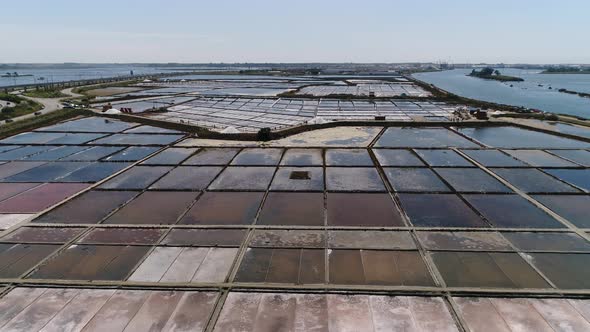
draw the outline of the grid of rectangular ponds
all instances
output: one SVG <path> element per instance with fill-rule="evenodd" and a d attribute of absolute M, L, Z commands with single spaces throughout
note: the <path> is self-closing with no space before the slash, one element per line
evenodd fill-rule
<path fill-rule="evenodd" d="M 134 85 L 139 91 L 129 91 L 107 96 L 98 96 L 95 101 L 106 101 L 119 98 L 128 97 L 150 97 L 159 96 L 165 98 L 155 98 L 159 104 L 169 104 L 170 99 L 169 96 L 186 97 L 197 95 L 265 95 L 274 96 L 277 94 L 293 90 L 308 84 L 327 84 L 334 83 L 334 81 L 316 80 L 271 79 L 264 79 L 260 80 L 252 79 L 241 79 L 237 80 L 209 80 L 181 81 L 177 80 L 161 82 L 141 83 Z M 145 104 L 130 104 L 135 107 L 135 112 L 140 112 L 152 108 L 153 105 Z M 117 105 L 125 104 L 125 102 L 113 102 Z M 105 103 L 100 103 L 96 106 L 101 106 Z"/>
<path fill-rule="evenodd" d="M 249 91 L 254 91 L 258 89 L 265 89 L 279 93 L 298 88 L 304 84 L 314 83 L 318 83 L 318 81 L 309 82 L 303 81 L 296 83 L 290 80 L 264 80 L 260 81 L 254 80 L 238 80 L 234 81 L 212 80 L 206 81 L 168 82 L 146 83 L 142 83 L 135 86 L 146 89 L 143 90 L 118 94 L 102 98 L 105 99 L 128 96 L 139 97 L 160 96 L 186 94 L 192 95 L 205 94 L 212 94 L 218 92 L 223 92 L 227 94 L 232 94 L 232 92 Z"/>
<path fill-rule="evenodd" d="M 230 80 L 203 80 L 180 82 L 176 81 L 168 82 L 144 83 L 137 85 L 149 89 L 121 94 L 118 96 L 142 96 L 165 95 L 188 93 L 196 94 L 211 93 L 216 90 L 225 91 L 229 94 L 240 89 L 270 89 L 284 92 L 290 89 L 300 89 L 299 94 L 321 97 L 335 94 L 355 96 L 398 97 L 403 95 L 413 97 L 428 97 L 432 95 L 422 88 L 408 81 L 395 83 L 376 80 L 348 80 L 355 85 L 347 85 L 342 81 L 320 80 L 302 80 L 278 79 L 258 80 L 252 79 Z"/>
<path fill-rule="evenodd" d="M 259 80 L 252 80 L 204 80 L 180 82 L 168 82 L 164 83 L 160 82 L 154 83 L 147 83 L 141 84 L 138 86 L 147 87 L 159 87 L 171 89 L 179 89 L 180 92 L 206 91 L 214 89 L 239 88 L 260 88 L 283 89 L 294 89 L 299 87 L 304 84 L 316 83 L 320 83 L 323 81 L 294 81 L 287 79 Z M 171 92 L 175 92 L 174 90 L 170 90 Z"/>
<path fill-rule="evenodd" d="M 144 98 L 137 100 L 114 102 L 111 103 L 112 107 L 120 110 L 122 108 L 130 108 L 132 113 L 139 113 L 154 109 L 171 107 L 175 105 L 183 103 L 194 99 L 194 97 L 185 95 L 174 95 L 176 96 L 156 97 Z M 102 108 L 110 102 L 104 102 L 92 105 L 97 108 Z"/>
<path fill-rule="evenodd" d="M 176 122 L 180 121 L 206 127 L 223 129 L 231 125 L 241 131 L 257 131 L 261 128 L 281 129 L 304 124 L 316 117 L 329 121 L 350 120 L 375 120 L 375 116 L 381 116 L 390 121 L 413 121 L 417 119 L 424 121 L 450 121 L 453 113 L 459 107 L 438 102 L 395 100 L 378 101 L 354 100 L 350 101 L 331 99 L 256 98 L 221 97 L 200 97 L 200 98 L 169 108 L 168 112 L 156 114 L 145 114 L 151 118 L 167 121 Z"/>
<path fill-rule="evenodd" d="M 373 95 L 376 97 L 399 97 L 403 95 L 414 97 L 429 97 L 431 94 L 417 85 L 409 83 L 363 83 L 351 86 L 341 85 L 333 85 L 311 86 L 304 87 L 299 90 L 297 94 L 308 95 L 312 95 L 318 97 L 322 97 L 332 95 L 368 96 Z"/>
<path fill-rule="evenodd" d="M 588 330 L 589 300 L 571 298 L 589 296 L 590 281 L 590 203 L 588 180 L 590 143 L 512 127 L 462 128 L 383 128 L 368 149 L 355 146 L 292 148 L 232 148 L 200 147 L 173 147 L 182 135 L 162 129 L 88 117 L 0 140 L 0 194 L 0 213 L 10 215 L 28 212 L 30 221 L 7 230 L 0 239 L 0 284 L 5 286 L 0 303 L 0 327 L 7 330 L 41 330 L 73 324 L 72 330 L 141 330 L 154 329 L 275 331 L 280 330 L 371 330 L 397 325 L 416 330 L 508 329 L 520 326 L 541 330 L 574 323 L 574 330 Z M 126 165 L 98 179 L 86 177 L 95 170 L 80 171 L 76 181 L 63 180 L 90 165 L 113 164 L 122 160 Z M 38 186 L 73 184 L 82 185 L 71 190 L 59 188 L 33 195 Z M 58 192 L 61 196 L 35 209 L 20 211 L 18 207 L 47 200 Z M 59 164 L 75 162 L 91 164 L 78 168 Z M 152 149 L 123 156 L 127 149 Z M 503 298 L 534 295 L 552 298 Z M 510 134 L 523 138 L 511 142 Z"/>

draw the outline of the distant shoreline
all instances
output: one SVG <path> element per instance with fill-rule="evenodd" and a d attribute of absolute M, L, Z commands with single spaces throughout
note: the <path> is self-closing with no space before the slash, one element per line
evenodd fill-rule
<path fill-rule="evenodd" d="M 590 71 L 576 71 L 578 72 L 572 71 L 542 71 L 544 72 L 540 72 L 540 74 L 568 74 L 581 75 L 579 74 L 585 75 L 590 75 Z"/>
<path fill-rule="evenodd" d="M 590 67 L 582 66 L 577 67 L 563 66 L 554 66 L 545 69 L 539 74 L 590 74 Z"/>

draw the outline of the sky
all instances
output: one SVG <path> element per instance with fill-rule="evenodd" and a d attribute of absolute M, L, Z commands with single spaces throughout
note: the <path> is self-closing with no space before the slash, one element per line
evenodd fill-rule
<path fill-rule="evenodd" d="M 0 0 L 0 63 L 50 63 L 73 62 L 101 63 L 150 62 L 206 63 L 215 62 L 361 62 L 365 63 L 430 62 L 446 61 L 456 63 L 590 63 L 590 1 L 586 0 L 402 0 L 302 0 L 294 1 L 272 0 L 102 0 L 98 1 L 48 0 Z"/>

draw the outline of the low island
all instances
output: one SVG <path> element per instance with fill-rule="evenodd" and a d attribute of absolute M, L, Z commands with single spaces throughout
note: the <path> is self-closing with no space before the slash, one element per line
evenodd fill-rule
<path fill-rule="evenodd" d="M 471 73 L 466 76 L 470 76 L 484 79 L 495 80 L 503 82 L 517 82 L 524 81 L 524 79 L 517 77 L 512 76 L 502 75 L 499 70 L 495 70 L 490 67 L 485 67 L 478 71 L 473 69 Z"/>
<path fill-rule="evenodd" d="M 563 89 L 558 89 L 558 92 L 570 94 L 574 95 L 578 95 L 578 96 L 586 98 L 590 98 L 590 93 L 579 92 L 566 89 L 561 88 Z"/>

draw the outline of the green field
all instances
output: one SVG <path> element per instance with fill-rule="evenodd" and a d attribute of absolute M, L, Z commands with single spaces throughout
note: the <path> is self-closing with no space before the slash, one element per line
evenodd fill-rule
<path fill-rule="evenodd" d="M 43 105 L 31 100 L 26 99 L 22 97 L 4 93 L 0 93 L 0 100 L 7 101 L 12 105 L 3 107 L 0 111 L 0 120 L 4 120 L 36 112 L 42 109 Z"/>
<path fill-rule="evenodd" d="M 37 128 L 59 122 L 71 118 L 82 115 L 90 115 L 89 111 L 84 111 L 72 109 L 63 109 L 57 111 L 11 123 L 0 126 L 0 138 L 4 138 L 23 132 L 30 131 Z"/>

